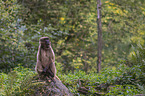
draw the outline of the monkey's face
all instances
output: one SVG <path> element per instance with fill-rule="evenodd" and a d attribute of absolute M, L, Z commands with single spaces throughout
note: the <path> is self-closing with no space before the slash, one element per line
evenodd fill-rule
<path fill-rule="evenodd" d="M 44 48 L 50 48 L 50 42 L 48 37 L 41 37 L 40 39 L 41 47 Z"/>

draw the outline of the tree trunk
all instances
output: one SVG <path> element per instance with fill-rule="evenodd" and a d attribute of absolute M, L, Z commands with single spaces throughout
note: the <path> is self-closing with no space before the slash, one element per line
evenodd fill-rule
<path fill-rule="evenodd" d="M 97 72 L 99 73 L 101 69 L 101 62 L 102 52 L 101 54 L 102 48 L 102 30 L 101 17 L 101 0 L 97 0 L 97 13 L 98 17 L 97 18 L 98 32 L 98 52 L 97 56 L 98 54 L 97 67 Z"/>

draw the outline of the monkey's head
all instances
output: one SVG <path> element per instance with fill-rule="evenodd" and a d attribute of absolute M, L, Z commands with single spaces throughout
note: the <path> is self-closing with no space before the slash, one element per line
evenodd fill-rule
<path fill-rule="evenodd" d="M 51 42 L 50 42 L 48 37 L 41 37 L 39 41 L 39 43 L 40 43 L 42 48 L 47 49 L 45 48 L 50 48 L 50 46 Z"/>

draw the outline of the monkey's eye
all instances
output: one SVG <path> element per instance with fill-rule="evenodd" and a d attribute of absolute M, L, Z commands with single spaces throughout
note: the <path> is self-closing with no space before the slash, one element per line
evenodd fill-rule
<path fill-rule="evenodd" d="M 49 38 L 45 38 L 44 40 L 49 40 Z"/>
<path fill-rule="evenodd" d="M 40 41 L 46 41 L 42 39 L 41 39 Z"/>

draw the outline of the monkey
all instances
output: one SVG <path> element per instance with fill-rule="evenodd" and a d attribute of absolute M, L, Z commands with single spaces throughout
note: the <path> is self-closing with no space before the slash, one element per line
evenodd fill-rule
<path fill-rule="evenodd" d="M 53 50 L 51 46 L 51 41 L 50 43 L 49 37 L 41 37 L 39 40 L 39 46 L 37 54 L 37 62 L 35 67 L 35 71 L 40 75 L 51 76 L 53 79 L 54 81 L 56 77 L 60 82 L 60 79 L 56 76 L 56 72 L 55 59 L 55 55 Z"/>

